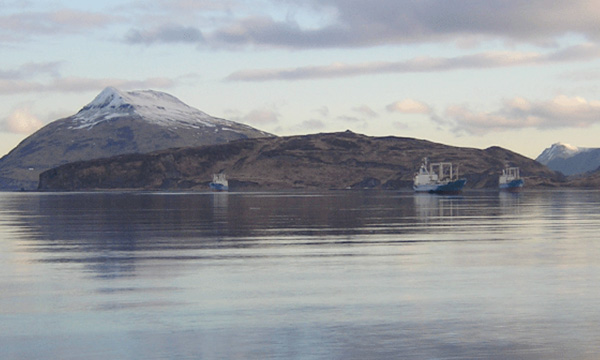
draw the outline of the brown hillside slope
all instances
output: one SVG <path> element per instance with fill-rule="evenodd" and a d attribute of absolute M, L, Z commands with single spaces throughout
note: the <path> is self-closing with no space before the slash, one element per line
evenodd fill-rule
<path fill-rule="evenodd" d="M 571 176 L 569 178 L 569 184 L 574 187 L 587 188 L 600 189 L 600 167 L 597 170 L 583 174 Z"/>
<path fill-rule="evenodd" d="M 428 157 L 431 162 L 450 161 L 459 166 L 460 174 L 468 179 L 467 188 L 496 188 L 499 175 L 506 163 L 519 166 L 528 186 L 559 186 L 565 181 L 563 177 L 531 159 L 498 147 L 493 147 L 485 150 L 454 147 L 417 139 L 393 137 L 370 137 L 350 132 L 297 136 L 249 139 L 218 145 L 167 150 L 146 154 L 124 155 L 110 158 L 67 164 L 40 174 L 39 190 L 129 189 L 146 190 L 206 190 L 213 173 L 226 172 L 232 189 L 290 189 L 295 188 L 320 189 L 375 188 L 393 189 L 408 188 L 412 185 L 412 178 L 423 157 Z"/>

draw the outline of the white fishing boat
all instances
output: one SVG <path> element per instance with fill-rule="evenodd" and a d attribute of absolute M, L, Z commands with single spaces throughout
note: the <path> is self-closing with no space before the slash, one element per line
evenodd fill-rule
<path fill-rule="evenodd" d="M 225 174 L 224 173 L 220 173 L 218 174 L 213 174 L 213 179 L 210 183 L 209 185 L 212 190 L 217 191 L 228 191 L 228 181 Z"/>
<path fill-rule="evenodd" d="M 413 189 L 417 192 L 442 193 L 459 193 L 465 185 L 467 180 L 464 178 L 459 178 L 458 167 L 454 168 L 452 163 L 448 162 L 432 163 L 428 165 L 428 159 L 424 158 L 422 163 L 418 172 L 414 177 Z"/>
<path fill-rule="evenodd" d="M 524 179 L 521 178 L 520 173 L 520 169 L 517 167 L 507 167 L 502 171 L 502 175 L 499 178 L 499 187 L 501 190 L 512 191 L 517 191 L 521 189 L 524 185 Z"/>

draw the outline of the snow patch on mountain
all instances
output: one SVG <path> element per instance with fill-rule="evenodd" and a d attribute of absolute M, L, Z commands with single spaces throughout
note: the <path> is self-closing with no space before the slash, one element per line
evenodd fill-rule
<path fill-rule="evenodd" d="M 583 148 L 571 145 L 566 143 L 559 142 L 554 144 L 550 147 L 545 149 L 535 160 L 545 165 L 546 165 L 551 161 L 557 159 L 566 159 L 571 157 L 579 153 L 589 150 L 588 148 Z"/>
<path fill-rule="evenodd" d="M 111 87 L 107 87 L 90 103 L 82 108 L 78 113 L 74 115 L 72 129 L 81 129 L 90 128 L 103 121 L 124 117 L 138 116 L 150 122 L 167 127 L 178 127 L 198 129 L 204 127 L 235 127 L 234 122 L 215 118 L 199 110 L 189 106 L 170 94 L 152 90 L 132 91 L 121 91 Z"/>

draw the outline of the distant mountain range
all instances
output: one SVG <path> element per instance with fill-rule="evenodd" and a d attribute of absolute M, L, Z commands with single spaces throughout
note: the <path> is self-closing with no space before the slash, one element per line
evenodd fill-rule
<path fill-rule="evenodd" d="M 121 91 L 108 86 L 96 98 L 74 115 L 52 122 L 24 140 L 9 153 L 0 159 L 0 190 L 37 189 L 39 174 L 44 171 L 69 162 L 95 159 L 130 153 L 145 153 L 170 148 L 219 144 L 239 139 L 274 136 L 267 133 L 239 123 L 213 117 L 199 110 L 185 104 L 173 96 L 166 93 L 151 90 L 137 91 Z"/>
<path fill-rule="evenodd" d="M 424 157 L 429 157 L 431 162 L 453 162 L 462 176 L 467 177 L 467 188 L 497 188 L 499 176 L 507 163 L 520 168 L 527 187 L 555 187 L 564 185 L 566 178 L 535 161 L 500 147 L 492 147 L 484 150 L 449 146 L 418 139 L 394 137 L 371 137 L 349 132 L 283 137 L 258 138 L 233 141 L 225 144 L 158 151 L 147 154 L 123 155 L 115 157 L 67 164 L 40 174 L 40 190 L 95 190 L 118 189 L 143 190 L 197 190 L 206 191 L 213 174 L 224 172 L 228 177 L 231 190 L 255 189 L 266 190 L 287 189 L 411 189 L 413 177 Z"/>
<path fill-rule="evenodd" d="M 563 143 L 556 143 L 544 150 L 535 160 L 547 166 L 554 171 L 558 171 L 567 176 L 582 174 L 595 171 L 600 168 L 600 148 L 586 148 L 578 147 Z"/>

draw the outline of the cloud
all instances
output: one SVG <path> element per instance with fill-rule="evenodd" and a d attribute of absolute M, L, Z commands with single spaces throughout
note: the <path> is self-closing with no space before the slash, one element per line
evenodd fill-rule
<path fill-rule="evenodd" d="M 299 80 L 337 78 L 378 74 L 395 73 L 439 72 L 466 69 L 479 69 L 498 68 L 555 63 L 570 61 L 588 61 L 600 58 L 600 45 L 586 44 L 571 47 L 547 54 L 531 52 L 512 52 L 506 51 L 489 52 L 453 57 L 417 57 L 405 61 L 389 62 L 373 62 L 350 64 L 337 62 L 329 65 L 319 66 L 311 66 L 283 69 L 248 69 L 235 72 L 229 75 L 225 80 L 234 81 L 262 81 L 283 80 L 292 81 Z"/>
<path fill-rule="evenodd" d="M 13 69 L 4 70 L 0 68 L 0 80 L 14 80 L 28 78 L 38 75 L 49 75 L 54 77 L 59 76 L 59 69 L 61 65 L 61 62 L 31 62 L 22 65 L 17 68 Z"/>
<path fill-rule="evenodd" d="M 68 93 L 86 91 L 98 91 L 108 86 L 114 86 L 122 89 L 153 88 L 169 88 L 174 86 L 180 81 L 185 81 L 185 76 L 181 77 L 176 80 L 163 77 L 157 77 L 138 80 L 133 80 L 114 78 L 95 78 L 73 77 L 62 77 L 60 72 L 61 62 L 31 62 L 12 69 L 0 69 L 0 95 L 11 95 L 23 93 L 40 93 L 47 92 Z"/>
<path fill-rule="evenodd" d="M 158 3 L 163 11 L 170 11 L 185 12 L 187 13 L 197 11 L 226 11 L 235 5 L 235 0 L 159 0 Z M 142 2 L 146 6 L 146 1 Z"/>
<path fill-rule="evenodd" d="M 570 97 L 562 95 L 548 101 L 534 102 L 521 98 L 515 98 L 505 102 L 499 110 L 492 112 L 475 112 L 464 106 L 449 106 L 445 112 L 445 124 L 451 126 L 453 131 L 479 135 L 495 131 L 502 131 L 529 128 L 542 130 L 562 128 L 586 128 L 596 124 L 600 124 L 600 101 L 589 101 L 580 97 Z"/>
<path fill-rule="evenodd" d="M 324 48 L 339 47 L 339 44 L 348 42 L 347 35 L 343 29 L 335 27 L 324 29 L 303 29 L 297 22 L 289 20 L 285 21 L 276 21 L 266 16 L 254 16 L 242 19 L 226 27 L 221 28 L 213 32 L 210 37 L 216 44 L 243 46 L 248 45 L 254 45 L 268 47 L 301 48 Z"/>
<path fill-rule="evenodd" d="M 327 126 L 325 122 L 317 119 L 309 119 L 291 126 L 285 129 L 285 132 L 300 133 L 314 133 L 325 130 Z M 282 128 L 278 130 L 283 130 Z"/>
<path fill-rule="evenodd" d="M 431 108 L 427 105 L 423 103 L 416 100 L 410 99 L 403 99 L 405 100 L 397 101 L 386 106 L 386 110 L 389 112 L 397 112 L 407 114 L 428 114 L 432 112 Z"/>
<path fill-rule="evenodd" d="M 125 37 L 125 41 L 132 44 L 146 44 L 146 45 L 154 43 L 196 43 L 196 44 L 204 42 L 204 37 L 199 29 L 192 27 L 188 27 L 177 25 L 165 25 L 150 31 L 131 30 Z"/>
<path fill-rule="evenodd" d="M 363 123 L 365 122 L 364 119 L 356 116 L 342 115 L 340 116 L 338 116 L 337 119 L 342 121 L 345 123 Z"/>
<path fill-rule="evenodd" d="M 365 131 L 369 128 L 370 122 L 361 116 L 342 115 L 336 117 L 336 121 L 337 120 L 343 124 L 341 125 L 350 130 L 354 130 L 358 129 L 361 131 Z"/>
<path fill-rule="evenodd" d="M 600 29 L 597 25 L 600 14 L 600 7 L 591 0 L 551 0 L 539 1 L 507 0 L 461 1 L 435 0 L 423 1 L 401 0 L 288 0 L 284 1 L 268 0 L 250 4 L 237 0 L 173 0 L 159 0 L 151 2 L 135 1 L 96 12 L 64 8 L 52 9 L 43 4 L 15 7 L 0 16 L 0 39 L 18 41 L 34 36 L 82 32 L 106 27 L 113 24 L 131 26 L 135 24 L 170 24 L 147 29 L 132 29 L 124 35 L 129 43 L 155 44 L 178 43 L 198 44 L 203 38 L 210 47 L 246 47 L 250 46 L 301 49 L 340 48 L 355 48 L 422 43 L 445 42 L 465 43 L 472 39 L 508 40 L 520 43 L 555 44 L 558 38 L 574 34 L 593 41 L 600 40 Z"/>
<path fill-rule="evenodd" d="M 114 78 L 112 79 L 108 78 L 102 79 L 69 77 L 55 80 L 47 87 L 46 91 L 74 92 L 87 91 L 95 91 L 109 86 L 113 86 L 122 89 L 133 89 L 164 88 L 174 87 L 175 83 L 173 79 L 158 77 L 139 80 L 131 80 Z"/>
<path fill-rule="evenodd" d="M 326 127 L 325 123 L 323 121 L 314 119 L 310 119 L 302 122 L 299 127 L 300 129 L 310 131 L 316 131 L 325 129 Z"/>
<path fill-rule="evenodd" d="M 328 107 L 327 106 L 323 106 L 320 108 L 313 111 L 317 113 L 321 116 L 324 117 L 330 116 L 329 115 L 330 111 Z"/>
<path fill-rule="evenodd" d="M 0 127 L 5 131 L 13 133 L 22 134 L 30 134 L 36 131 L 42 127 L 44 123 L 31 113 L 28 109 L 24 108 L 19 108 L 14 110 L 9 116 L 5 118 Z"/>
<path fill-rule="evenodd" d="M 211 35 L 214 41 L 232 45 L 250 45 L 295 48 L 325 48 L 369 47 L 390 44 L 407 44 L 429 42 L 463 41 L 471 37 L 498 39 L 509 39 L 513 41 L 543 44 L 554 42 L 556 38 L 571 34 L 578 34 L 591 39 L 598 39 L 600 34 L 597 20 L 600 16 L 600 7 L 588 0 L 566 0 L 527 1 L 513 0 L 461 1 L 436 0 L 426 1 L 396 0 L 291 0 L 284 2 L 273 2 L 274 6 L 282 4 L 287 7 L 292 4 L 310 14 L 314 18 L 320 17 L 322 13 L 335 14 L 317 27 L 301 18 L 288 17 L 284 20 L 277 20 L 273 17 L 253 14 L 237 14 L 228 25 L 216 30 Z"/>
<path fill-rule="evenodd" d="M 23 80 L 0 79 L 0 95 L 12 95 L 22 93 L 41 93 L 48 92 L 67 93 L 87 91 L 99 91 L 108 86 L 113 86 L 122 89 L 128 89 L 169 88 L 175 86 L 177 81 L 167 78 L 151 78 L 139 80 L 130 80 L 114 78 L 104 78 L 97 79 L 91 78 L 67 77 L 65 78 L 57 78 L 47 82 L 42 82 Z"/>
<path fill-rule="evenodd" d="M 78 33 L 96 28 L 103 28 L 110 24 L 121 21 L 117 16 L 95 12 L 91 12 L 68 9 L 60 9 L 49 11 L 26 11 L 9 14 L 0 15 L 0 39 L 6 40 L 19 41 L 26 39 L 30 36 L 47 36 L 66 33 Z"/>
<path fill-rule="evenodd" d="M 251 111 L 240 119 L 242 122 L 262 126 L 276 124 L 279 122 L 279 113 L 273 110 L 265 109 L 256 109 Z"/>
<path fill-rule="evenodd" d="M 367 105 L 363 105 L 358 107 L 353 108 L 353 112 L 354 111 L 364 116 L 370 117 L 371 118 L 378 117 L 378 114 L 368 106 Z"/>
<path fill-rule="evenodd" d="M 400 130 L 404 130 L 409 129 L 409 126 L 407 124 L 400 122 L 397 121 L 392 123 L 393 127 Z"/>

